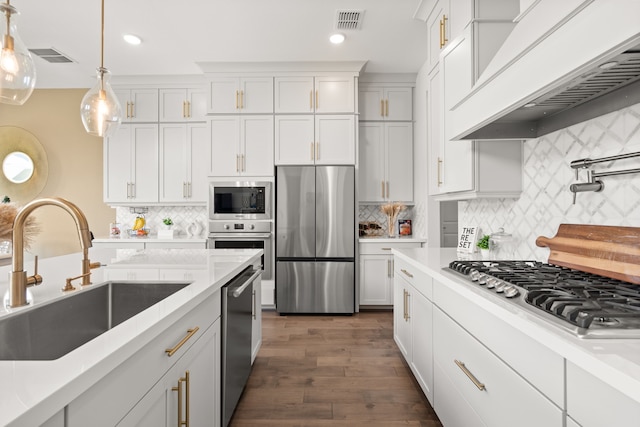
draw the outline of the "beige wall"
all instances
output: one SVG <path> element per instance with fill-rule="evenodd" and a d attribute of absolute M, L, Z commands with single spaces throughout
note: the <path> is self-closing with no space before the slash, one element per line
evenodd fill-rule
<path fill-rule="evenodd" d="M 87 134 L 84 130 L 80 117 L 80 103 L 87 89 L 64 90 L 36 90 L 23 106 L 12 106 L 0 104 L 0 126 L 14 126 L 22 128 L 35 135 L 46 151 L 49 167 L 48 179 L 44 188 L 35 198 L 48 197 L 62 197 L 76 204 L 86 215 L 90 228 L 96 237 L 106 237 L 109 223 L 115 220 L 115 210 L 103 203 L 103 143 L 101 139 Z M 43 257 L 48 257 L 80 251 L 79 240 L 72 217 L 61 208 L 46 206 L 38 209 L 33 213 L 39 223 L 41 231 L 28 252 Z M 16 201 L 23 204 L 31 199 Z M 4 193 L 0 187 L 0 199 Z"/>

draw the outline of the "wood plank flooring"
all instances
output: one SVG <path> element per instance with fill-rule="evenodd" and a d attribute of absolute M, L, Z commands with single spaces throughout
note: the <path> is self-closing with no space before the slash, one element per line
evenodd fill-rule
<path fill-rule="evenodd" d="M 351 316 L 281 316 L 272 311 L 263 311 L 263 342 L 247 385 L 231 422 L 230 427 L 394 427 L 398 426 L 443 427 L 413 377 L 393 339 L 393 320 L 391 311 L 362 312 Z"/>

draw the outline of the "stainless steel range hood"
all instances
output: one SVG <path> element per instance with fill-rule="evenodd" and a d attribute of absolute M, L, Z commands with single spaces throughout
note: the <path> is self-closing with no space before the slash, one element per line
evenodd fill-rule
<path fill-rule="evenodd" d="M 640 102 L 640 0 L 538 0 L 526 14 L 522 15 L 513 31 L 473 87 L 471 93 L 453 108 L 450 113 L 455 124 L 454 139 L 526 139 L 535 138 L 606 113 Z"/>

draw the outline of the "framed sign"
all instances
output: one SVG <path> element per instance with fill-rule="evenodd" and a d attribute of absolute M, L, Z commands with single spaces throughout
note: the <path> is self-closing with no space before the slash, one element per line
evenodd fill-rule
<path fill-rule="evenodd" d="M 459 242 L 457 248 L 457 252 L 471 253 L 475 252 L 476 244 L 478 236 L 477 235 L 479 230 L 479 226 L 472 226 L 462 225 L 459 230 Z"/>

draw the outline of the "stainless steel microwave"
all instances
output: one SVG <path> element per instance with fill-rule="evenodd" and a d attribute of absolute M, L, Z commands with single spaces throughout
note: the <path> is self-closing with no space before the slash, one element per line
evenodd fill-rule
<path fill-rule="evenodd" d="M 210 182 L 209 191 L 209 201 L 208 208 L 210 220 L 253 219 L 272 219 L 271 202 L 272 198 L 271 193 L 271 189 L 272 183 L 267 181 L 239 181 L 217 182 Z"/>

